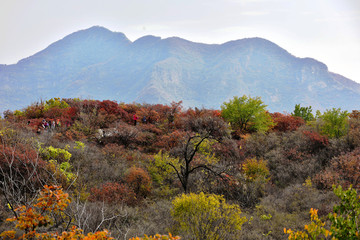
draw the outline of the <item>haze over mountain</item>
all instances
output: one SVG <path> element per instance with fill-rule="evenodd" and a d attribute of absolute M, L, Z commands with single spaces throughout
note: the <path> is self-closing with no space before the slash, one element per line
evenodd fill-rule
<path fill-rule="evenodd" d="M 202 44 L 175 37 L 163 39 L 153 36 L 145 36 L 132 42 L 122 33 L 112 32 L 102 27 L 94 27 L 76 32 L 52 44 L 44 50 L 13 65 L 0 65 L 0 112 L 9 109 L 20 109 L 38 100 L 56 97 L 67 98 L 74 97 L 117 100 L 119 102 L 127 102 L 168 103 L 182 100 L 185 107 L 196 107 L 219 108 L 223 102 L 235 96 L 249 95 L 261 97 L 270 111 L 292 111 L 298 102 L 303 106 L 311 106 L 315 109 L 325 110 L 334 107 L 350 110 L 360 108 L 360 84 L 337 74 L 329 72 L 326 65 L 311 58 L 297 58 L 270 41 L 259 38 L 250 38 L 227 42 L 223 44 Z"/>

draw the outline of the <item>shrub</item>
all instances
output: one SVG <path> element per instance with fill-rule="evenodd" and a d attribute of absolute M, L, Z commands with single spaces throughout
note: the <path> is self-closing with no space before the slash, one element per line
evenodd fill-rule
<path fill-rule="evenodd" d="M 123 122 L 120 122 L 116 127 L 116 128 L 112 136 L 109 137 L 109 141 L 112 141 L 119 144 L 124 145 L 125 148 L 128 148 L 131 144 L 136 142 L 137 139 L 136 138 L 140 132 L 139 131 L 135 126 L 132 126 Z"/>
<path fill-rule="evenodd" d="M 156 142 L 156 146 L 163 149 L 168 150 L 169 150 L 175 147 L 185 138 L 186 134 L 186 132 L 179 130 L 175 130 L 169 134 L 160 136 L 158 141 Z"/>
<path fill-rule="evenodd" d="M 245 151 L 247 156 L 252 157 L 262 158 L 268 153 L 273 150 L 277 149 L 281 144 L 282 140 L 280 136 L 274 133 L 270 133 L 266 135 L 259 133 L 255 133 L 257 134 L 253 134 L 247 139 L 245 141 L 244 151 Z"/>
<path fill-rule="evenodd" d="M 91 190 L 91 194 L 89 198 L 90 201 L 97 201 L 115 204 L 119 204 L 124 203 L 128 205 L 134 205 L 136 202 L 136 195 L 133 190 L 124 184 L 113 182 L 109 182 L 104 184 L 99 188 L 92 188 Z"/>
<path fill-rule="evenodd" d="M 309 152 L 314 153 L 326 147 L 329 143 L 328 138 L 325 136 L 323 136 L 318 133 L 314 131 L 309 130 L 311 131 L 304 130 L 303 132 L 304 136 L 306 136 L 310 142 L 309 141 L 308 150 Z"/>
<path fill-rule="evenodd" d="M 315 176 L 314 181 L 319 188 L 326 189 L 331 189 L 332 185 L 336 184 L 337 185 L 341 185 L 346 188 L 352 185 L 356 189 L 360 189 L 360 148 L 358 148 L 351 152 L 334 158 L 330 161 L 330 165 L 326 169 L 319 173 Z"/>
<path fill-rule="evenodd" d="M 289 235 L 288 239 L 300 240 L 305 239 L 319 239 L 321 236 L 321 239 L 328 239 L 328 237 L 332 239 L 359 239 L 360 235 L 359 227 L 360 225 L 360 198 L 357 194 L 356 190 L 352 189 L 352 187 L 344 191 L 341 186 L 336 187 L 334 184 L 333 188 L 335 193 L 340 199 L 340 204 L 333 206 L 333 212 L 328 214 L 328 218 L 331 224 L 330 229 L 325 227 L 325 222 L 322 222 L 318 217 L 317 210 L 312 208 L 311 208 L 310 212 L 311 216 L 311 223 L 304 227 L 305 231 L 300 231 L 294 232 L 290 229 L 284 228 L 284 232 Z"/>
<path fill-rule="evenodd" d="M 16 223 L 14 230 L 6 231 L 2 232 L 0 235 L 3 239 L 15 239 L 17 232 L 24 233 L 18 239 L 64 239 L 82 239 L 86 240 L 95 239 L 113 239 L 107 230 L 90 233 L 86 236 L 82 234 L 83 230 L 73 226 L 70 231 L 59 231 L 63 233 L 53 232 L 49 229 L 58 230 L 64 230 L 69 228 L 71 220 L 67 214 L 63 214 L 70 201 L 68 194 L 63 192 L 62 189 L 56 186 L 47 186 L 46 184 L 41 192 L 36 204 L 32 206 L 26 206 L 24 205 L 20 206 L 15 210 L 16 214 L 13 218 L 6 220 L 8 221 Z M 48 229 L 45 233 L 40 227 L 48 227 Z"/>
<path fill-rule="evenodd" d="M 350 141 L 354 148 L 359 147 L 360 147 L 360 111 L 358 111 L 354 110 L 349 116 L 350 117 L 349 122 L 349 132 L 348 137 Z"/>
<path fill-rule="evenodd" d="M 294 131 L 300 127 L 300 126 L 305 124 L 305 122 L 301 117 L 289 115 L 287 114 L 282 114 L 277 112 L 275 113 L 270 114 L 273 120 L 275 125 L 273 128 L 274 131 L 279 132 Z"/>
<path fill-rule="evenodd" d="M 263 159 L 258 160 L 254 158 L 253 159 L 249 159 L 245 160 L 245 162 L 242 166 L 242 170 L 247 180 L 252 182 L 253 181 L 259 180 L 263 182 L 267 182 L 269 179 L 268 180 L 269 172 L 269 168 L 268 170 L 266 161 L 262 160 Z"/>
<path fill-rule="evenodd" d="M 349 113 L 346 111 L 341 111 L 340 107 L 339 109 L 334 108 L 333 109 L 325 111 L 322 115 L 319 116 L 323 123 L 320 127 L 322 133 L 326 135 L 330 138 L 338 138 L 345 135 L 347 133 L 348 129 L 348 119 Z"/>
<path fill-rule="evenodd" d="M 127 172 L 124 179 L 126 183 L 135 193 L 138 198 L 141 197 L 145 197 L 150 194 L 151 190 L 151 180 L 149 174 L 144 170 L 140 168 L 133 166 Z"/>
<path fill-rule="evenodd" d="M 228 102 L 224 102 L 221 108 L 224 119 L 231 123 L 232 127 L 235 129 L 239 129 L 244 132 L 265 132 L 273 126 L 274 124 L 270 116 L 266 110 L 266 105 L 262 102 L 260 97 L 252 98 L 245 95 L 240 98 L 236 96 Z"/>
<path fill-rule="evenodd" d="M 332 206 L 336 200 L 333 193 L 320 191 L 311 186 L 311 181 L 308 179 L 305 184 L 298 184 L 290 186 L 284 189 L 269 189 L 270 194 L 262 199 L 260 203 L 255 207 L 254 212 L 251 212 L 253 219 L 251 225 L 246 225 L 244 231 L 248 235 L 252 234 L 252 237 L 247 239 L 284 239 L 284 227 L 290 227 L 293 229 L 299 229 L 308 222 L 310 208 L 318 209 L 319 218 L 323 218 L 332 210 Z M 271 219 L 264 220 L 264 215 L 267 216 L 271 215 Z"/>
<path fill-rule="evenodd" d="M 240 217 L 241 211 L 238 205 L 226 203 L 224 198 L 221 196 L 213 194 L 205 194 L 201 192 L 200 194 L 196 194 L 192 193 L 188 194 L 183 194 L 173 200 L 173 208 L 171 212 L 174 219 L 179 223 L 181 231 L 195 239 L 239 239 L 240 230 L 242 225 L 247 221 L 245 217 Z"/>
<path fill-rule="evenodd" d="M 171 195 L 178 190 L 174 186 L 175 179 L 177 178 L 176 173 L 172 167 L 168 164 L 170 163 L 179 167 L 178 163 L 178 159 L 172 158 L 169 154 L 165 152 L 159 151 L 159 153 L 155 154 L 153 158 L 150 162 L 147 168 L 153 181 L 155 187 L 153 191 L 157 191 L 157 195 L 164 196 Z"/>
<path fill-rule="evenodd" d="M 31 146 L 31 142 L 27 143 L 22 139 L 16 136 L 17 132 L 11 129 L 0 129 L 0 143 L 1 141 L 0 150 L 0 191 L 2 195 L 6 197 L 7 204 L 11 204 L 13 210 L 16 205 L 30 203 L 34 196 L 42 186 L 48 183 L 53 183 L 55 179 L 51 175 L 47 170 L 48 164 L 39 157 L 35 149 Z"/>
<path fill-rule="evenodd" d="M 307 107 L 301 107 L 300 104 L 296 104 L 295 107 L 294 112 L 290 114 L 293 116 L 300 117 L 306 122 L 314 120 L 314 117 L 312 113 L 312 108 L 311 106 Z"/>
<path fill-rule="evenodd" d="M 41 157 L 45 160 L 56 160 L 60 162 L 68 162 L 70 159 L 72 155 L 71 154 L 67 149 L 55 148 L 51 146 L 44 148 L 42 148 L 40 147 L 39 151 L 41 155 Z"/>

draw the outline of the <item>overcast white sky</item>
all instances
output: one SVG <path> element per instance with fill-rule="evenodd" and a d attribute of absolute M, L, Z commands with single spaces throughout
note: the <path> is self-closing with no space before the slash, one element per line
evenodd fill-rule
<path fill-rule="evenodd" d="M 210 43 L 221 43 L 247 37 L 260 37 L 265 38 L 275 43 L 297 57 L 312 57 L 326 64 L 330 71 L 338 73 L 360 83 L 360 0 L 175 0 L 55 0 L 0 0 L 0 64 L 12 64 L 45 48 L 52 43 L 73 32 L 96 25 L 103 26 L 113 31 L 122 32 L 132 41 L 144 35 L 155 35 L 163 38 L 176 36 L 197 42 Z"/>

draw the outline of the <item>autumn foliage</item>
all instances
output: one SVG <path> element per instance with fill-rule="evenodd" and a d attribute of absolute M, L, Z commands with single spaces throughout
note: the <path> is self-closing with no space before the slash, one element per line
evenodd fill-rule
<path fill-rule="evenodd" d="M 142 198 L 145 197 L 150 194 L 151 190 L 151 180 L 149 174 L 144 170 L 140 168 L 132 166 L 128 171 L 125 177 L 125 181 L 129 187 L 133 190 L 138 198 Z"/>
<path fill-rule="evenodd" d="M 124 103 L 110 100 L 72 99 L 55 98 L 34 103 L 20 110 L 6 111 L 0 122 L 0 228 L 1 238 L 8 239 L 117 239 L 179 239 L 178 234 L 183 239 L 281 239 L 287 236 L 297 233 L 301 237 L 316 237 L 327 239 L 333 236 L 330 227 L 331 218 L 325 219 L 339 201 L 331 190 L 332 186 L 352 187 L 352 193 L 346 192 L 346 196 L 354 195 L 353 190 L 359 190 L 360 123 L 359 110 L 354 110 L 349 114 L 339 108 L 312 114 L 312 108 L 296 105 L 293 114 L 270 113 L 260 98 L 243 96 L 234 98 L 223 105 L 221 110 L 201 108 L 184 108 L 181 101 L 168 104 Z M 338 215 L 346 216 L 339 207 L 332 216 L 338 223 L 342 222 Z M 307 229 L 299 233 L 305 224 Z M 251 221 L 246 224 L 244 216 Z"/>
<path fill-rule="evenodd" d="M 122 183 L 118 183 L 108 182 L 99 187 L 100 188 L 95 187 L 91 189 L 91 194 L 89 200 L 92 201 L 97 201 L 109 203 L 125 203 L 130 205 L 134 205 L 137 201 L 135 192 L 129 187 L 126 185 Z"/>
<path fill-rule="evenodd" d="M 305 121 L 300 117 L 294 116 L 287 114 L 283 114 L 276 112 L 271 114 L 270 114 L 272 118 L 275 125 L 274 124 L 273 130 L 276 131 L 280 132 L 293 131 L 297 129 L 304 124 L 305 124 Z"/>
<path fill-rule="evenodd" d="M 360 189 L 360 148 L 359 148 L 351 152 L 341 156 L 333 158 L 330 162 L 330 165 L 321 172 L 316 175 L 314 179 L 315 183 L 321 188 L 331 189 L 333 185 L 341 185 L 346 188 L 352 186 L 356 189 Z"/>
<path fill-rule="evenodd" d="M 15 223 L 15 230 L 5 231 L 0 234 L 3 239 L 15 239 L 17 234 L 16 229 L 20 230 L 24 233 L 17 238 L 20 239 L 73 239 L 82 239 L 86 240 L 95 239 L 112 239 L 106 230 L 101 232 L 90 233 L 86 236 L 82 234 L 82 230 L 77 228 L 74 226 L 68 231 L 64 231 L 60 234 L 56 232 L 48 232 L 44 233 L 37 230 L 43 227 L 48 227 L 55 223 L 59 219 L 55 220 L 53 218 L 62 218 L 63 211 L 67 208 L 70 201 L 68 194 L 63 192 L 61 188 L 54 186 L 47 186 L 45 185 L 38 198 L 37 203 L 32 206 L 20 206 L 15 210 L 16 214 L 13 218 L 6 219 L 7 221 Z"/>

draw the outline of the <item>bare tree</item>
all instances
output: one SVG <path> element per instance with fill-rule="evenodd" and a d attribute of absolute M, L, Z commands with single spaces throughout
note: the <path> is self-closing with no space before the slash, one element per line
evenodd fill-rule
<path fill-rule="evenodd" d="M 195 161 L 195 157 L 200 151 L 202 145 L 208 140 L 216 140 L 221 141 L 222 138 L 230 136 L 226 123 L 221 118 L 205 114 L 204 116 L 192 117 L 185 117 L 182 121 L 183 126 L 188 132 L 185 140 L 177 148 L 173 149 L 172 154 L 180 158 L 180 164 L 175 164 L 171 162 L 168 163 L 174 170 L 181 183 L 183 190 L 187 193 L 189 189 L 189 180 L 191 175 L 198 170 L 202 169 L 212 173 L 221 177 L 221 172 L 215 171 L 215 167 L 208 161 Z"/>

